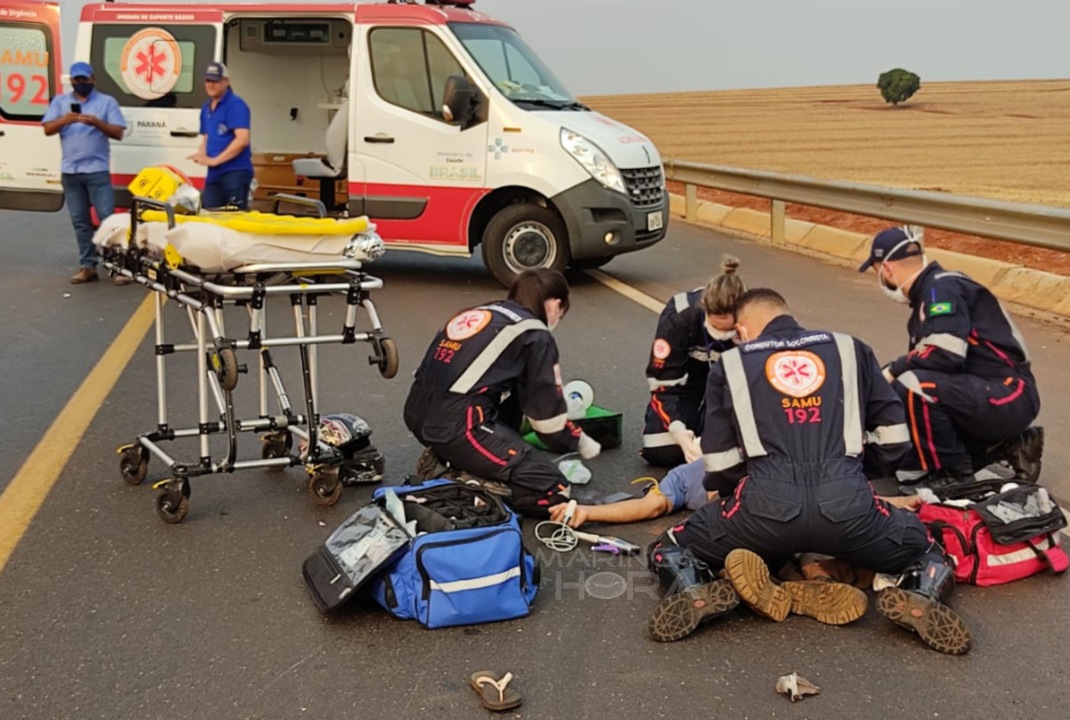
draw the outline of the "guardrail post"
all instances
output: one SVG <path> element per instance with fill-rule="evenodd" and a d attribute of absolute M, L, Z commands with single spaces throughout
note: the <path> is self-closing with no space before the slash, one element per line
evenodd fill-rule
<path fill-rule="evenodd" d="M 697 221 L 697 186 L 693 184 L 687 184 L 685 187 L 685 219 L 689 222 L 693 223 Z"/>
<path fill-rule="evenodd" d="M 770 234 L 771 240 L 774 245 L 782 245 L 786 243 L 785 227 L 786 205 L 784 201 L 775 199 L 771 201 L 771 219 Z"/>

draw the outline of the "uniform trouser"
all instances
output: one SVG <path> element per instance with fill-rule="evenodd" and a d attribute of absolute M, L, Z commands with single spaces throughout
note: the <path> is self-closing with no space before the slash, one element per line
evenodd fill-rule
<path fill-rule="evenodd" d="M 429 445 L 441 458 L 450 463 L 455 469 L 467 472 L 480 478 L 499 481 L 507 485 L 513 493 L 506 501 L 522 514 L 534 517 L 547 517 L 549 507 L 569 500 L 570 485 L 556 465 L 521 438 L 517 431 L 505 424 L 495 421 L 487 421 L 467 430 L 464 434 L 449 442 Z"/>
<path fill-rule="evenodd" d="M 803 506 L 800 513 L 791 520 L 783 521 L 762 517 L 747 509 L 745 498 L 741 500 L 738 493 L 734 497 L 706 505 L 691 515 L 685 522 L 670 529 L 667 534 L 670 540 L 686 548 L 716 571 L 722 567 L 729 552 L 738 548 L 749 549 L 771 562 L 802 551 L 821 553 L 882 573 L 897 574 L 918 562 L 944 561 L 943 555 L 925 527 L 915 514 L 895 508 L 874 496 L 865 508 L 859 507 L 857 517 L 837 522 L 827 519 L 813 503 Z"/>
<path fill-rule="evenodd" d="M 653 394 L 646 410 L 645 423 L 642 441 L 641 457 L 649 464 L 659 467 L 675 467 L 686 462 L 682 449 L 668 431 L 668 425 L 671 420 L 667 414 L 660 394 Z M 702 394 L 673 397 L 674 412 L 678 419 L 697 436 L 701 436 L 702 422 Z"/>
<path fill-rule="evenodd" d="M 907 468 L 933 471 L 963 464 L 986 447 L 1021 434 L 1039 413 L 1039 398 L 1032 378 L 1020 377 L 1016 374 L 1002 378 L 983 378 L 975 376 L 922 370 L 915 370 L 903 374 L 892 384 L 907 410 L 908 422 L 915 453 Z"/>

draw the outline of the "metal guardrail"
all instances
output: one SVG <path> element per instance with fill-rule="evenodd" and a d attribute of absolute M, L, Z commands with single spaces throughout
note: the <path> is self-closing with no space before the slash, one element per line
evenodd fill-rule
<path fill-rule="evenodd" d="M 785 204 L 789 202 L 846 212 L 1057 250 L 1070 250 L 1070 209 L 872 185 L 667 159 L 664 163 L 666 179 L 685 184 L 686 218 L 695 221 L 698 203 L 696 188 L 700 186 L 772 199 L 771 236 L 774 243 L 784 242 Z"/>

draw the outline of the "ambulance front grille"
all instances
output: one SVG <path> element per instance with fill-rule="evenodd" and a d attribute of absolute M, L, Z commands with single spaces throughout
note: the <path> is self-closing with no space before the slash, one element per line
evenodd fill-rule
<path fill-rule="evenodd" d="M 621 170 L 628 196 L 635 207 L 642 208 L 659 205 L 663 202 L 664 192 L 664 184 L 662 176 L 662 169 L 659 165 L 651 167 Z"/>

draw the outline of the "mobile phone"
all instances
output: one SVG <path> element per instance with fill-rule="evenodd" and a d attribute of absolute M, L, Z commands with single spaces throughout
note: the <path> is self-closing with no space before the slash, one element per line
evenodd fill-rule
<path fill-rule="evenodd" d="M 70 107 L 72 113 L 80 114 L 82 109 L 81 103 L 76 102 L 72 102 Z"/>

